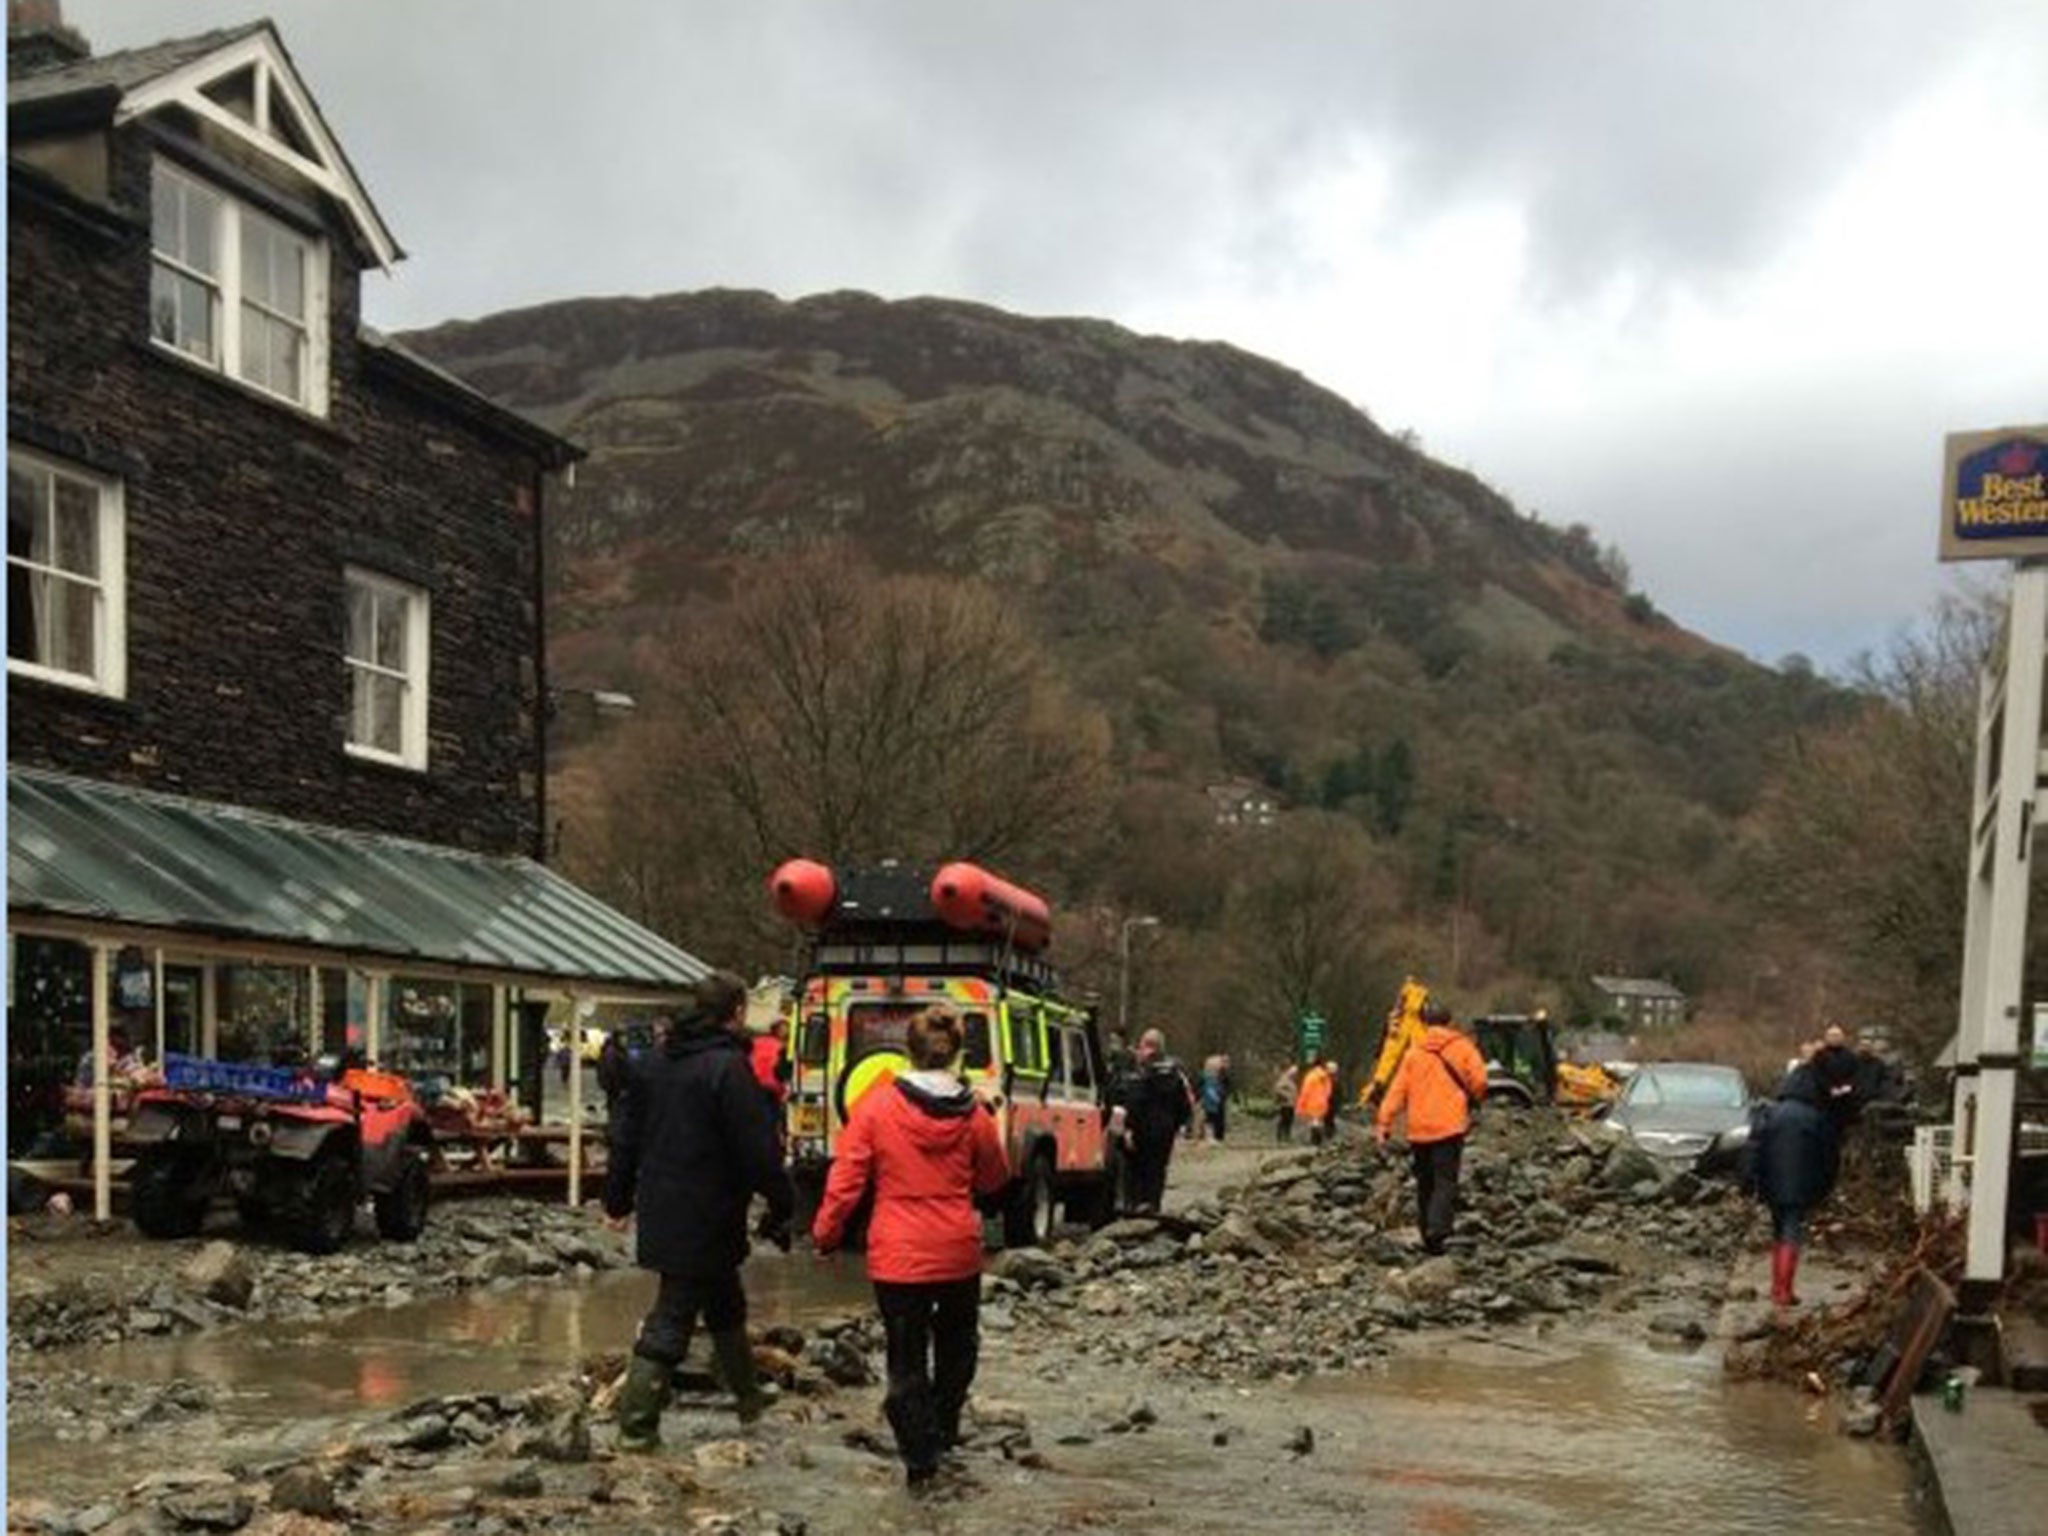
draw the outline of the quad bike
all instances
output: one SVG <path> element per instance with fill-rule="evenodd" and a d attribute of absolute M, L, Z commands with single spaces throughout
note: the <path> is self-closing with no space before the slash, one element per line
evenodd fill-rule
<path fill-rule="evenodd" d="M 403 1077 L 356 1068 L 331 1080 L 300 1069 L 221 1062 L 172 1054 L 166 1056 L 163 1086 L 138 1092 L 125 1140 L 136 1159 L 130 1176 L 130 1209 L 137 1228 L 154 1239 L 196 1235 L 215 1196 L 229 1193 L 246 1225 L 274 1231 L 307 1253 L 330 1254 L 347 1242 L 363 1199 L 373 1201 L 378 1232 L 390 1241 L 412 1241 L 424 1230 L 429 1199 L 428 1172 L 433 1143 L 429 1125 Z"/>

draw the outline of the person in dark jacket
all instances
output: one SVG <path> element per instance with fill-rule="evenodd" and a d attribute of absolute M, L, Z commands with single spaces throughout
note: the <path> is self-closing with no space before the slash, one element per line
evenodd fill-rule
<path fill-rule="evenodd" d="M 912 1489 L 927 1486 L 937 1473 L 941 1454 L 959 1443 L 961 1414 L 977 1367 L 982 1228 L 974 1197 L 991 1197 L 1009 1181 L 1009 1168 L 993 1113 L 951 1070 L 962 1049 L 964 1028 L 952 1012 L 934 1007 L 915 1017 L 908 1026 L 906 1050 L 912 1070 L 887 1085 L 873 1088 L 857 1102 L 837 1147 L 812 1233 L 818 1253 L 837 1249 L 855 1211 L 871 1189 L 874 1200 L 867 1241 L 867 1266 L 885 1329 L 888 1382 L 885 1407 Z"/>
<path fill-rule="evenodd" d="M 746 1299 L 738 1271 L 748 1252 L 746 1217 L 756 1192 L 769 1202 L 761 1233 L 787 1252 L 794 1199 L 780 1151 L 773 1103 L 755 1081 L 739 1023 L 745 1003 L 745 985 L 727 973 L 713 973 L 695 985 L 692 1000 L 658 1051 L 643 1055 L 629 1070 L 622 1114 L 612 1128 L 604 1203 L 607 1216 L 618 1229 L 637 1218 L 637 1262 L 661 1276 L 656 1300 L 641 1326 L 618 1403 L 622 1449 L 652 1449 L 659 1444 L 659 1419 L 671 1395 L 671 1379 L 700 1316 L 711 1338 L 716 1359 L 743 1422 L 757 1420 L 768 1401 L 758 1382 L 746 1331 Z"/>
<path fill-rule="evenodd" d="M 1786 1075 L 1772 1103 L 1763 1109 L 1751 1134 L 1754 1192 L 1772 1213 L 1772 1302 L 1780 1306 L 1797 1305 L 1794 1282 L 1809 1213 L 1826 1198 L 1835 1182 L 1840 1146 L 1836 1124 L 1825 1107 L 1826 1089 L 1812 1063 L 1802 1064 Z"/>
<path fill-rule="evenodd" d="M 1139 1039 L 1132 1068 L 1112 1085 L 1112 1102 L 1125 1110 L 1125 1132 L 1128 1142 L 1128 1191 L 1131 1210 L 1157 1212 L 1161 1206 L 1175 1138 L 1193 1119 L 1193 1095 L 1182 1067 L 1166 1053 L 1163 1032 L 1148 1028 Z"/>

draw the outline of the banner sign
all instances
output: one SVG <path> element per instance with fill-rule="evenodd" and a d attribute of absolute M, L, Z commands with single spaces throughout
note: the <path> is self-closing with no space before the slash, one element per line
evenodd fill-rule
<path fill-rule="evenodd" d="M 2009 559 L 2048 554 L 2048 426 L 1953 434 L 1947 436 L 1943 488 L 1943 517 L 1940 554 L 1942 560 Z"/>

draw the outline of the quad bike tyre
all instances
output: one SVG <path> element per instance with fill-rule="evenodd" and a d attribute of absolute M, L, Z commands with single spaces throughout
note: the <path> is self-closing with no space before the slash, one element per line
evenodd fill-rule
<path fill-rule="evenodd" d="M 375 1194 L 373 1202 L 375 1219 L 380 1236 L 391 1241 L 412 1242 L 422 1234 L 426 1226 L 430 1192 L 427 1154 L 419 1149 L 408 1149 L 403 1158 L 399 1172 L 390 1189 Z"/>
<path fill-rule="evenodd" d="M 136 1227 L 146 1236 L 158 1240 L 192 1237 L 201 1230 L 208 1202 L 203 1192 L 195 1190 L 194 1183 L 199 1172 L 190 1159 L 173 1152 L 151 1152 L 138 1159 L 130 1175 L 130 1213 Z"/>
<path fill-rule="evenodd" d="M 287 1211 L 284 1229 L 292 1244 L 308 1254 L 325 1255 L 339 1250 L 352 1235 L 359 1197 L 356 1173 L 348 1148 L 331 1145 L 317 1154 L 306 1166 Z"/>

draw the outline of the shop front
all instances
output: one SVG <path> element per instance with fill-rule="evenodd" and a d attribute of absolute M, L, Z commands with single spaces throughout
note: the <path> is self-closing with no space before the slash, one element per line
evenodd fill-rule
<path fill-rule="evenodd" d="M 113 1139 L 128 1090 L 176 1053 L 271 1064 L 308 1063 L 358 1050 L 382 1068 L 404 1074 L 430 1094 L 453 1088 L 500 1090 L 538 1116 L 546 1089 L 546 1014 L 587 1019 L 603 1003 L 660 1011 L 706 972 L 703 963 L 531 860 L 474 854 L 388 836 L 333 829 L 215 804 L 19 768 L 9 776 L 8 1159 L 81 1162 L 93 1168 L 95 1207 L 107 1214 Z M 559 1091 L 570 1107 L 572 1189 L 581 1166 L 583 1059 L 573 1051 Z"/>

